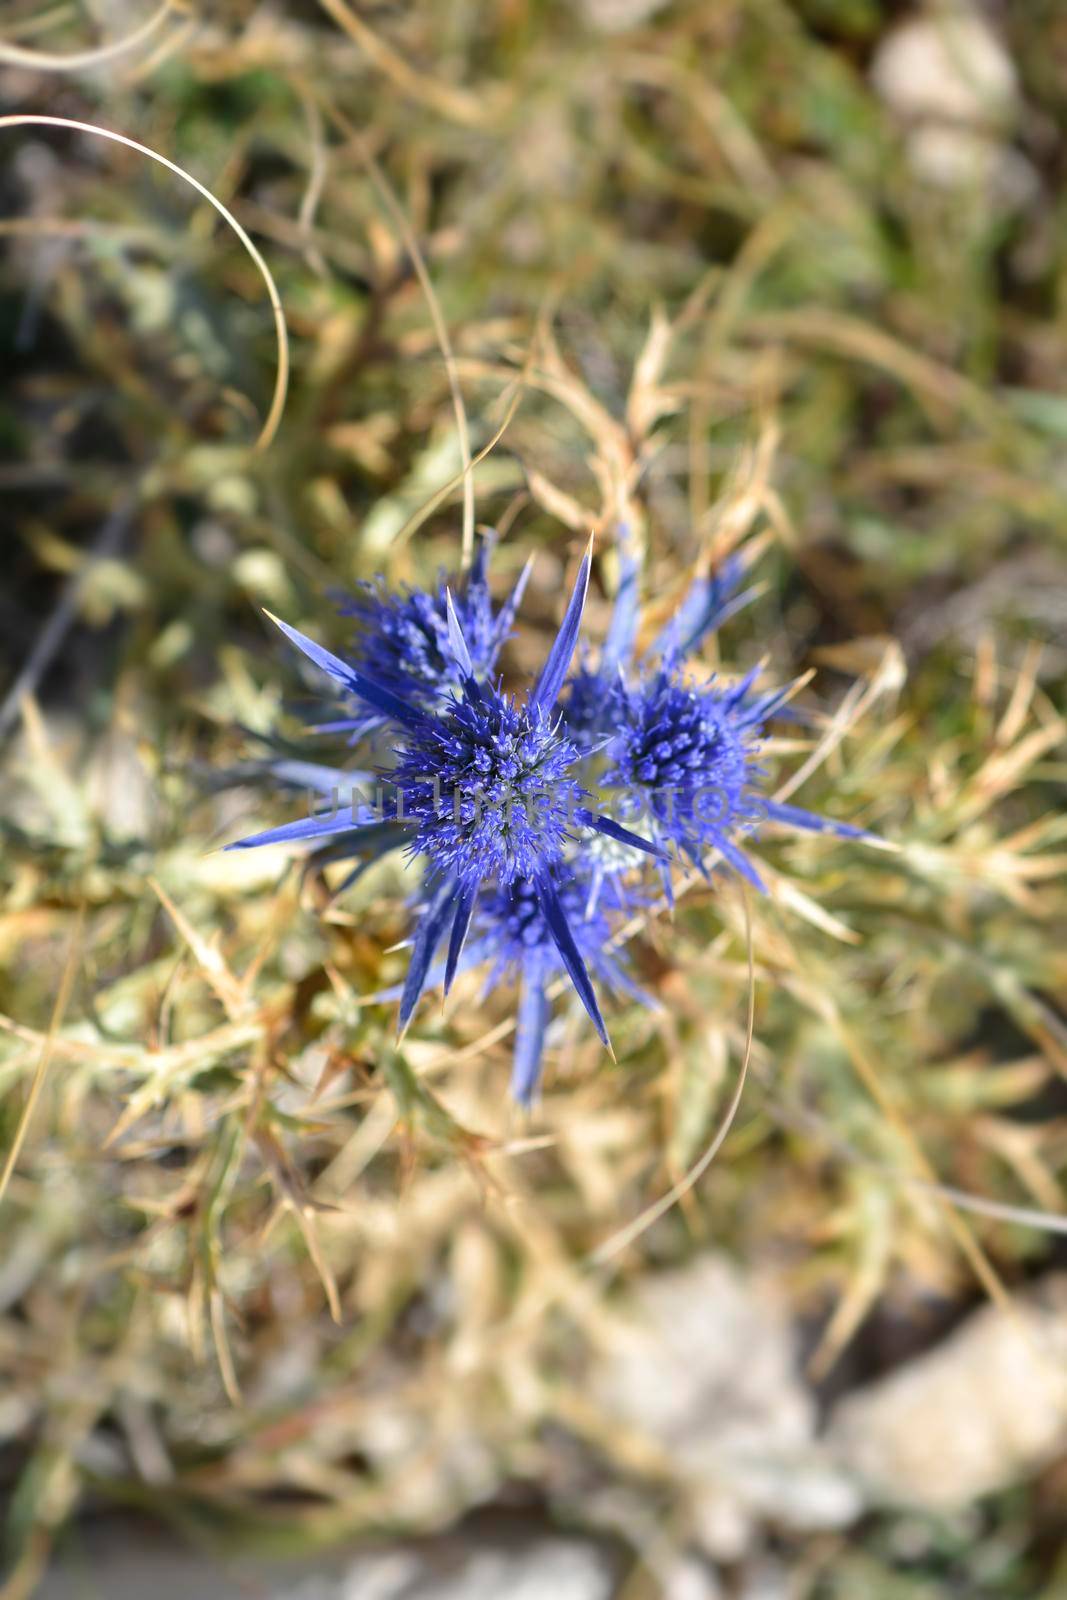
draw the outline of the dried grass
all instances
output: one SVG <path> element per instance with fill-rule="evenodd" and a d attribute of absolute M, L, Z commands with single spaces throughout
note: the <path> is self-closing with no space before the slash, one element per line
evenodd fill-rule
<path fill-rule="evenodd" d="M 13 579 L 30 612 L 9 618 L 12 678 L 72 576 L 78 619 L 56 667 L 31 685 L 0 769 L 0 1231 L 0 1423 L 9 1446 L 11 1599 L 31 1592 L 58 1529 L 87 1500 L 146 1506 L 186 1526 L 308 1546 L 356 1529 L 437 1526 L 509 1479 L 530 1480 L 569 1517 L 593 1516 L 552 1437 L 562 1431 L 598 1473 L 679 1510 L 670 1464 L 594 1405 L 586 1377 L 615 1347 L 628 1283 L 715 1240 L 743 1260 L 788 1262 L 798 1315 L 819 1320 L 815 1370 L 825 1374 L 881 1312 L 927 1297 L 1011 1296 L 1063 1230 L 1066 927 L 1061 640 L 1005 583 L 998 605 L 921 652 L 895 639 L 943 593 L 967 594 L 988 562 L 1013 563 L 1067 522 L 1056 394 L 1062 337 L 1015 288 L 993 298 L 993 220 L 916 189 L 847 51 L 750 0 L 680 5 L 618 35 L 501 6 L 388 13 L 324 0 L 321 18 L 281 7 L 231 20 L 190 11 L 185 32 L 122 69 L 66 20 L 40 38 L 97 66 L 31 82 L 38 111 L 0 119 L 37 165 L 28 218 L 6 219 L 5 327 L 34 305 L 53 366 L 19 353 L 2 421 L 21 458 L 8 490 Z M 391 1010 L 373 1000 L 402 970 L 404 880 L 387 865 L 335 900 L 336 872 L 299 877 L 276 856 L 222 856 L 216 846 L 285 804 L 263 787 L 211 781 L 249 757 L 248 733 L 297 735 L 294 680 L 256 620 L 261 605 L 328 632 L 326 588 L 378 570 L 411 582 L 460 560 L 478 516 L 501 528 L 500 586 L 538 555 L 508 671 L 519 677 L 539 659 L 567 566 L 592 527 L 599 538 L 590 632 L 603 629 L 617 573 L 611 540 L 620 520 L 645 552 L 652 621 L 665 616 L 691 576 L 740 546 L 760 554 L 766 592 L 722 647 L 726 661 L 794 678 L 806 720 L 778 747 L 781 793 L 876 829 L 893 850 L 767 835 L 768 896 L 750 909 L 719 879 L 634 919 L 633 958 L 663 1011 L 616 1010 L 614 1066 L 565 1003 L 533 1123 L 506 1101 L 511 1002 L 463 983 L 395 1045 Z M 181 176 L 235 229 L 253 264 L 147 180 L 143 154 Z M 98 561 L 87 532 L 139 478 L 136 539 Z M 1035 40 L 1018 25 L 1029 93 L 1041 94 Z M 119 144 L 113 165 L 68 136 L 74 128 Z M 1037 214 L 997 223 L 1034 247 Z M 294 343 L 293 383 L 284 415 L 286 320 Z M 1001 368 L 983 363 L 992 324 L 1006 351 Z M 267 400 L 258 455 L 248 395 Z"/>

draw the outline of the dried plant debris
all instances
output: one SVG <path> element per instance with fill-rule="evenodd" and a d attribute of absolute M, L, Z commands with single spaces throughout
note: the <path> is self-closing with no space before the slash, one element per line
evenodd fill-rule
<path fill-rule="evenodd" d="M 773 1591 L 784 1572 L 811 1596 L 1018 1594 L 1063 1587 L 1059 1435 L 985 1462 L 956 1497 L 874 1459 L 878 1416 L 973 1344 L 982 1374 L 1051 1293 L 1066 1222 L 1062 70 L 1058 8 L 935 6 L 921 19 L 861 1 L 44 8 L 13 0 L 0 21 L 0 1500 L 4 1507 L 3 1600 L 31 1595 L 73 1518 L 121 1504 L 169 1518 L 192 1536 L 306 1554 L 332 1539 L 441 1529 L 474 1505 L 536 1502 L 539 1517 L 610 1531 L 627 1549 L 629 1594 Z M 323 830 L 335 789 L 379 787 L 411 802 L 374 836 Z M 434 813 L 460 755 L 481 773 L 480 813 Z M 654 791 L 641 819 L 605 803 L 633 787 Z M 624 1355 L 639 1336 L 662 1415 Z"/>

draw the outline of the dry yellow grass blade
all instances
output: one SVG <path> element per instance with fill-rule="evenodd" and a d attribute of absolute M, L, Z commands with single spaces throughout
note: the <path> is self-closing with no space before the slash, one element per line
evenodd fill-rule
<path fill-rule="evenodd" d="M 794 309 L 753 314 L 745 321 L 745 334 L 776 344 L 793 342 L 824 349 L 841 356 L 875 366 L 895 377 L 924 407 L 933 422 L 940 422 L 950 414 L 962 412 L 984 428 L 1004 423 L 997 406 L 981 389 L 953 370 L 912 349 L 889 333 L 859 318 L 817 306 L 805 306 Z"/>
<path fill-rule="evenodd" d="M 1066 1202 L 1063 1187 L 1055 1175 L 1043 1149 L 1050 1144 L 1050 1128 L 1022 1125 L 1005 1116 L 987 1113 L 973 1121 L 972 1130 L 976 1142 L 994 1153 L 1012 1168 L 1022 1187 L 1045 1214 L 1062 1215 Z"/>
<path fill-rule="evenodd" d="M 687 103 L 709 130 L 743 188 L 765 201 L 776 196 L 780 189 L 780 181 L 756 139 L 730 100 L 705 76 L 684 66 L 676 59 L 645 52 L 624 57 L 619 64 L 622 75 L 630 82 L 671 92 Z"/>
<path fill-rule="evenodd" d="M 1014 684 L 1010 699 L 993 737 L 998 745 L 1007 747 L 1014 743 L 1022 731 L 1037 688 L 1038 672 L 1043 652 L 1041 644 L 1031 639 L 1028 644 Z"/>
<path fill-rule="evenodd" d="M 1032 730 L 1009 749 L 999 747 L 992 752 L 972 779 L 961 788 L 958 799 L 952 803 L 951 814 L 956 827 L 976 820 L 1012 791 L 1027 770 L 1067 738 L 1067 720 L 1057 719 L 1044 727 Z"/>
<path fill-rule="evenodd" d="M 527 464 L 524 471 L 529 490 L 535 501 L 551 516 L 575 533 L 581 533 L 588 529 L 593 518 L 589 510 L 570 495 L 551 482 L 545 474 Z"/>
<path fill-rule="evenodd" d="M 643 437 L 661 414 L 660 384 L 665 364 L 673 342 L 675 329 L 661 305 L 653 307 L 645 342 L 635 361 L 626 406 L 627 424 L 632 434 Z"/>
<path fill-rule="evenodd" d="M 837 941 L 854 946 L 862 942 L 860 935 L 846 923 L 805 893 L 795 882 L 763 860 L 760 864 L 760 870 L 776 903 L 783 905 L 799 917 Z"/>
<path fill-rule="evenodd" d="M 332 1320 L 340 1326 L 342 1313 L 335 1277 L 322 1251 L 314 1220 L 315 1209 L 323 1209 L 324 1203 L 313 1201 L 277 1137 L 269 1128 L 261 1126 L 255 1129 L 253 1137 L 278 1187 L 280 1194 L 280 1205 L 274 1216 L 284 1209 L 292 1213 L 302 1234 L 311 1260 L 321 1282 Z"/>
<path fill-rule="evenodd" d="M 786 801 L 819 768 L 876 701 L 885 696 L 895 695 L 903 685 L 906 672 L 903 653 L 895 641 L 888 639 L 879 664 L 866 684 L 860 680 L 847 691 L 818 745 L 805 762 L 775 791 L 775 802 Z"/>
<path fill-rule="evenodd" d="M 791 226 L 785 213 L 779 209 L 769 214 L 750 234 L 721 285 L 712 308 L 699 335 L 701 354 L 696 376 L 697 389 L 688 414 L 689 488 L 690 517 L 693 528 L 704 528 L 711 512 L 711 479 L 703 448 L 713 421 L 711 405 L 702 390 L 721 362 L 723 350 L 737 323 L 755 281 L 788 239 Z M 772 437 L 766 453 L 770 467 L 777 447 L 778 431 L 774 407 L 764 384 L 761 402 L 761 445 L 768 432 Z M 769 482 L 765 482 L 765 500 L 773 495 Z"/>
<path fill-rule="evenodd" d="M 55 1052 L 56 1038 L 69 1002 L 80 961 L 85 915 L 83 906 L 77 915 L 66 962 L 62 973 L 48 1032 L 43 1041 L 39 1060 L 15 1134 L 0 1174 L 0 1203 L 2 1203 L 31 1123 L 50 1064 Z"/>
<path fill-rule="evenodd" d="M 937 1179 L 917 1138 L 883 1086 L 882 1075 L 855 1033 L 845 1022 L 832 1000 L 827 996 L 823 1009 L 846 1052 L 861 1082 L 911 1156 L 918 1174 L 928 1183 L 936 1183 Z M 945 1206 L 946 1222 L 959 1247 L 991 1301 L 1007 1311 L 1013 1310 L 1013 1297 L 971 1230 L 950 1204 Z"/>
<path fill-rule="evenodd" d="M 328 106 L 326 112 L 355 150 L 366 169 L 385 209 L 393 221 L 408 253 L 424 294 L 444 363 L 451 393 L 463 468 L 463 507 L 462 562 L 465 568 L 473 557 L 475 515 L 473 475 L 469 428 L 456 359 L 446 324 L 423 253 L 407 216 L 382 170 L 355 126 L 336 107 Z M 335 0 L 321 0 L 330 9 Z"/>
<path fill-rule="evenodd" d="M 892 1258 L 892 1206 L 886 1203 L 884 1192 L 873 1191 L 867 1198 L 863 1210 L 864 1223 L 858 1264 L 838 1302 L 807 1365 L 808 1375 L 817 1383 L 825 1377 L 854 1336 L 884 1288 Z"/>
<path fill-rule="evenodd" d="M 744 914 L 748 975 L 748 1002 L 745 1047 L 737 1082 L 724 1116 L 710 1143 L 682 1179 L 632 1221 L 612 1235 L 592 1252 L 588 1260 L 589 1266 L 600 1267 L 627 1248 L 689 1194 L 707 1171 L 727 1138 L 740 1106 L 751 1060 L 754 1034 L 755 1002 L 755 974 L 751 915 L 747 891 L 743 883 L 738 883 Z"/>
<path fill-rule="evenodd" d="M 228 1023 L 194 1040 L 184 1041 L 156 1051 L 147 1051 L 141 1045 L 111 1045 L 93 1040 L 56 1037 L 53 1046 L 55 1054 L 69 1060 L 89 1062 L 99 1068 L 111 1068 L 151 1079 L 159 1088 L 172 1075 L 176 1077 L 229 1051 L 260 1041 L 265 1025 L 263 1021 L 255 1018 L 237 1023 Z M 34 1048 L 43 1047 L 49 1036 L 0 1013 L 0 1030 L 20 1039 Z"/>
<path fill-rule="evenodd" d="M 471 481 L 471 470 L 486 459 L 503 437 L 511 423 L 521 402 L 525 380 L 524 374 L 511 384 L 504 417 L 497 429 L 486 444 L 471 459 L 469 469 L 465 468 L 434 492 L 422 507 L 411 515 L 391 541 L 395 547 L 401 546 L 438 508 L 448 497 L 456 487 L 462 484 L 466 495 L 467 486 Z"/>
<path fill-rule="evenodd" d="M 72 239 L 104 239 L 118 244 L 160 247 L 166 238 L 161 231 L 145 226 L 106 223 L 96 220 L 89 221 L 72 218 L 24 217 L 0 217 L 0 237 L 35 237 L 43 235 Z"/>
<path fill-rule="evenodd" d="M 1028 1207 L 997 1200 L 927 1177 L 913 1170 L 896 1168 L 866 1155 L 840 1134 L 828 1119 L 813 1110 L 811 1106 L 794 1101 L 780 1102 L 762 1072 L 761 1079 L 768 1089 L 767 1108 L 782 1126 L 815 1134 L 826 1146 L 847 1163 L 877 1175 L 898 1186 L 946 1203 L 960 1210 L 995 1221 L 1001 1221 L 1057 1235 L 1067 1235 L 1067 1216 L 1050 1208 Z"/>
<path fill-rule="evenodd" d="M 153 149 L 117 131 L 73 118 L 35 113 L 16 113 L 0 117 L 0 129 L 33 126 L 47 126 L 71 129 L 122 145 L 154 161 L 179 177 L 205 199 L 235 233 L 252 260 L 265 284 L 273 315 L 277 348 L 276 378 L 270 408 L 253 447 L 256 452 L 264 452 L 274 439 L 280 424 L 287 394 L 290 362 L 288 336 L 282 305 L 274 279 L 264 258 L 244 228 L 232 213 L 205 185 L 179 165 Z"/>
<path fill-rule="evenodd" d="M 167 912 L 176 928 L 188 946 L 205 979 L 223 1006 L 230 1021 L 235 1021 L 246 1008 L 246 992 L 243 984 L 230 970 L 217 945 L 204 939 L 174 903 L 154 876 L 149 876 L 147 882 Z"/>
<path fill-rule="evenodd" d="M 443 82 L 415 69 L 342 0 L 319 0 L 320 5 L 334 21 L 362 50 L 371 64 L 386 77 L 402 95 L 465 127 L 482 128 L 496 120 L 512 96 L 503 84 L 482 85 L 475 91 L 465 90 Z"/>
<path fill-rule="evenodd" d="M 596 450 L 584 462 L 601 491 L 601 508 L 597 515 L 553 484 L 543 472 L 524 461 L 523 466 L 531 491 L 547 511 L 577 532 L 595 526 L 598 531 L 622 521 L 633 527 L 637 520 L 638 509 L 633 490 L 646 464 L 647 444 L 636 447 L 627 430 L 568 369 L 547 329 L 540 339 L 541 365 L 532 367 L 525 375 L 525 384 L 563 403 L 592 440 Z M 506 364 L 462 356 L 456 364 L 460 375 L 477 380 L 514 380 L 516 370 Z"/>
<path fill-rule="evenodd" d="M 471 469 L 487 458 L 506 433 L 520 405 L 529 380 L 539 343 L 550 322 L 552 300 L 550 296 L 540 309 L 535 330 L 528 347 L 521 371 L 507 384 L 497 403 L 503 402 L 505 408 L 501 423 L 489 440 L 469 463 Z M 438 489 L 402 526 L 393 539 L 394 547 L 400 547 L 445 500 L 458 485 L 463 484 L 465 489 L 471 478 L 470 471 L 464 468 Z"/>
<path fill-rule="evenodd" d="M 242 1405 L 242 1396 L 226 1331 L 224 1302 L 220 1289 L 212 1288 L 208 1296 L 210 1324 L 220 1373 L 226 1394 L 234 1408 Z"/>
<path fill-rule="evenodd" d="M 308 180 L 297 214 L 297 230 L 304 240 L 303 250 L 305 259 L 318 277 L 327 278 L 328 271 L 325 260 L 313 237 L 315 217 L 325 188 L 329 167 L 323 120 L 319 106 L 306 87 L 301 86 L 300 97 L 307 121 L 311 150 L 311 160 Z"/>
<path fill-rule="evenodd" d="M 61 72 L 76 72 L 104 65 L 133 50 L 153 36 L 171 13 L 184 13 L 189 9 L 183 0 L 164 0 L 159 8 L 143 23 L 123 38 L 108 44 L 77 52 L 62 54 L 39 51 L 0 41 L 0 64 L 13 66 L 34 71 Z"/>

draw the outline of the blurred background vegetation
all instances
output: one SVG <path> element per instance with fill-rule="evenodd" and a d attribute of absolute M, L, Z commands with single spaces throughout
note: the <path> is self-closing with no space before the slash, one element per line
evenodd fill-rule
<path fill-rule="evenodd" d="M 71 1518 L 120 1505 L 152 1512 L 194 1534 L 305 1548 L 366 1530 L 426 1531 L 488 1500 L 576 1526 L 624 1528 L 628 1596 L 663 1593 L 665 1552 L 698 1546 L 730 1572 L 770 1542 L 809 1597 L 1061 1594 L 1063 1463 L 1021 1463 L 956 1506 L 898 1513 L 874 1500 L 842 1530 L 786 1528 L 766 1505 L 737 1549 L 701 1530 L 687 1468 L 641 1439 L 597 1384 L 641 1286 L 714 1250 L 777 1284 L 818 1412 L 932 1347 L 986 1300 L 1013 1304 L 1057 1269 L 1067 1154 L 1062 691 L 1067 661 L 1067 101 L 1067 12 L 1054 0 L 927 7 L 865 0 L 439 0 L 144 4 L 0 5 L 0 111 L 104 124 L 167 158 L 208 188 L 264 251 L 286 316 L 293 366 L 281 427 L 257 450 L 280 356 L 263 277 L 233 232 L 186 182 L 134 150 L 67 127 L 0 126 L 0 453 L 4 562 L 0 595 L 0 1149 L 12 1170 L 0 1207 L 0 1463 L 10 1598 L 31 1592 Z M 743 902 L 726 881 L 699 887 L 634 940 L 635 968 L 665 1010 L 614 1010 L 615 1065 L 569 1012 L 554 1039 L 543 1106 L 524 1124 L 506 1098 L 512 998 L 468 989 L 425 1008 L 399 1051 L 390 1008 L 364 1001 L 402 972 L 405 880 L 387 863 L 335 901 L 331 869 L 300 875 L 276 852 L 221 856 L 220 843 L 296 813 L 258 765 L 323 708 L 260 618 L 265 605 L 338 649 L 346 640 L 332 597 L 365 576 L 422 581 L 459 563 L 463 451 L 449 375 L 467 410 L 479 521 L 500 528 L 499 591 L 538 554 L 508 669 L 517 680 L 538 661 L 589 527 L 599 536 L 589 636 L 602 634 L 616 575 L 611 541 L 624 521 L 646 549 L 648 604 L 661 617 L 700 562 L 758 545 L 763 595 L 718 645 L 731 671 L 765 658 L 780 677 L 816 668 L 777 774 L 810 768 L 797 800 L 875 829 L 899 851 L 767 837 L 772 894 L 752 910 L 756 1040 L 741 1113 L 713 1166 L 682 1202 L 592 1270 L 591 1255 L 686 1172 L 720 1125 L 745 1053 L 748 977 Z"/>

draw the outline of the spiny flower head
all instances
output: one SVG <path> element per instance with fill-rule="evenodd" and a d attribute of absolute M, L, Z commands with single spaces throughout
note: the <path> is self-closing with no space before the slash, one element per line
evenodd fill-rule
<path fill-rule="evenodd" d="M 493 982 L 512 969 L 520 983 L 513 1090 L 526 1103 L 536 1089 L 550 1009 L 546 984 L 564 971 L 606 1045 L 607 1034 L 590 974 L 641 998 L 614 954 L 612 932 L 642 858 L 658 857 L 668 896 L 670 853 L 683 853 L 703 870 L 711 850 L 760 889 L 760 879 L 738 842 L 762 819 L 856 838 L 862 832 L 770 799 L 757 760 L 763 725 L 788 697 L 788 691 L 756 692 L 754 672 L 733 686 L 687 679 L 683 658 L 754 594 L 736 592 L 744 568 L 738 560 L 696 583 L 638 665 L 638 563 L 623 544 L 620 583 L 612 620 L 595 668 L 586 659 L 568 682 L 589 581 L 591 545 L 556 637 L 529 695 L 513 699 L 491 680 L 493 663 L 512 622 L 525 573 L 512 600 L 494 617 L 488 594 L 483 546 L 457 601 L 448 588 L 389 596 L 370 589 L 354 607 L 364 629 L 362 658 L 343 661 L 285 623 L 278 624 L 293 644 L 360 703 L 361 720 L 333 725 L 360 734 L 384 727 L 393 733 L 395 764 L 379 774 L 398 803 L 396 813 L 362 825 L 353 814 L 315 814 L 238 842 L 238 847 L 313 840 L 323 859 L 358 861 L 347 882 L 388 851 L 403 847 L 426 863 L 410 962 L 400 995 L 399 1024 L 404 1030 L 426 985 L 442 978 L 446 992 L 460 968 L 490 962 Z M 591 808 L 588 789 L 596 782 L 613 803 L 640 802 L 650 839 Z M 299 771 L 322 793 L 332 778 L 331 768 L 302 764 Z M 372 775 L 338 773 L 352 784 Z M 279 762 L 279 779 L 294 764 Z"/>
<path fill-rule="evenodd" d="M 623 709 L 618 735 L 611 747 L 612 763 L 604 782 L 644 794 L 658 834 L 697 858 L 702 849 L 749 829 L 762 813 L 753 783 L 760 773 L 754 764 L 759 730 L 734 691 L 691 684 L 676 666 L 665 665 L 635 688 L 621 690 Z"/>
<path fill-rule="evenodd" d="M 491 986 L 510 965 L 521 964 L 533 958 L 543 958 L 555 969 L 561 969 L 557 950 L 542 913 L 536 884 L 528 878 L 520 878 L 486 896 L 478 924 L 491 937 L 496 949 L 496 962 L 489 980 Z M 604 913 L 588 913 L 588 892 L 576 877 L 563 879 L 559 889 L 560 902 L 570 919 L 577 945 L 592 963 L 610 941 L 612 927 Z"/>
<path fill-rule="evenodd" d="M 586 657 L 569 681 L 561 709 L 570 734 L 586 751 L 604 745 L 631 717 L 634 698 L 627 685 L 634 658 L 639 627 L 639 566 L 624 536 L 620 540 L 620 581 L 610 625 L 595 669 Z M 738 556 L 728 557 L 714 575 L 696 578 L 676 612 L 650 645 L 647 655 L 673 669 L 728 618 L 748 604 L 757 591 L 753 588 L 737 594 L 745 569 Z"/>
<path fill-rule="evenodd" d="M 449 933 L 443 983 L 447 991 L 457 971 L 482 885 L 505 887 L 524 875 L 535 885 L 544 921 L 562 962 L 603 1041 L 608 1040 L 589 974 L 553 880 L 571 822 L 665 858 L 661 850 L 618 824 L 574 803 L 585 794 L 571 770 L 580 755 L 577 746 L 562 733 L 554 710 L 575 650 L 589 582 L 592 540 L 562 622 L 535 685 L 521 704 L 476 677 L 472 655 L 450 592 L 445 592 L 445 618 L 449 649 L 461 684 L 443 704 L 429 709 L 336 656 L 282 621 L 278 626 L 300 650 L 364 705 L 376 720 L 399 730 L 395 767 L 385 775 L 400 802 L 394 824 L 377 823 L 362 829 L 353 818 L 315 816 L 238 842 L 240 847 L 342 835 L 358 849 L 361 837 L 377 852 L 407 840 L 409 851 L 428 860 L 425 897 L 400 1004 L 400 1029 L 407 1025 L 427 981 L 438 946 Z"/>
<path fill-rule="evenodd" d="M 463 676 L 450 643 L 448 616 L 449 592 L 443 578 L 431 592 L 404 587 L 398 591 L 388 591 L 381 580 L 362 584 L 358 592 L 340 605 L 341 613 L 357 620 L 360 633 L 352 660 L 375 682 L 419 706 L 430 706 L 462 687 Z M 488 679 L 511 629 L 531 568 L 527 563 L 508 602 L 495 613 L 486 573 L 491 546 L 486 538 L 479 542 L 469 576 L 453 598 L 453 606 L 469 652 L 473 675 L 480 682 Z"/>
<path fill-rule="evenodd" d="M 571 773 L 579 754 L 577 746 L 562 734 L 557 721 L 541 705 L 519 704 L 489 685 L 476 685 L 469 680 L 461 692 L 453 695 L 436 718 L 416 728 L 398 751 L 399 761 L 391 776 L 402 796 L 404 812 L 414 825 L 411 854 L 425 855 L 436 872 L 451 874 L 462 887 L 493 877 L 503 887 L 558 863 L 583 790 Z"/>

